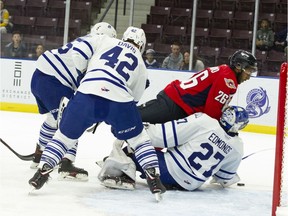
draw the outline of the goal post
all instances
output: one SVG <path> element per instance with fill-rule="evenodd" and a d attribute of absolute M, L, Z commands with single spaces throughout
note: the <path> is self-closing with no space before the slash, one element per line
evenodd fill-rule
<path fill-rule="evenodd" d="M 276 140 L 275 160 L 274 173 L 274 179 L 272 203 L 272 216 L 278 216 L 282 215 L 280 212 L 282 208 L 285 208 L 285 213 L 288 208 L 288 146 L 287 135 L 288 116 L 287 118 L 288 113 L 287 92 L 288 88 L 287 83 L 287 61 L 281 65 L 281 68 L 279 78 L 279 86 L 277 119 Z"/>

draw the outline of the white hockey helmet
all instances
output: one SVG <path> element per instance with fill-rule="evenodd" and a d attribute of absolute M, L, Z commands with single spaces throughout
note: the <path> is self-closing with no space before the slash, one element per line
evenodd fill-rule
<path fill-rule="evenodd" d="M 144 52 L 146 43 L 146 39 L 145 32 L 140 28 L 130 26 L 130 27 L 126 28 L 128 29 L 124 32 L 122 39 L 124 41 L 131 41 L 135 43 L 135 44 L 139 46 L 139 49 L 142 55 Z"/>
<path fill-rule="evenodd" d="M 91 29 L 91 30 L 90 34 L 95 35 L 103 35 L 103 34 L 107 35 L 112 38 L 116 38 L 117 36 L 116 30 L 115 30 L 113 26 L 108 23 L 104 22 L 102 22 L 95 24 Z"/>
<path fill-rule="evenodd" d="M 246 127 L 249 122 L 249 117 L 247 112 L 243 107 L 237 106 L 228 106 L 223 112 L 221 117 L 220 118 L 220 124 L 225 131 L 229 133 L 229 132 L 234 133 L 238 133 L 238 131 Z"/>

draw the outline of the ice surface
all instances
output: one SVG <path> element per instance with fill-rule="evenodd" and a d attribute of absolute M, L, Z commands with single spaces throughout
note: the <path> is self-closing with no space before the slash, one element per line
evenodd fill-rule
<path fill-rule="evenodd" d="M 271 215 L 272 193 L 275 145 L 275 136 L 243 132 L 241 134 L 245 144 L 245 155 L 256 152 L 241 163 L 238 173 L 245 187 L 234 186 L 224 189 L 218 186 L 206 184 L 198 190 L 193 192 L 169 191 L 165 193 L 161 202 L 157 203 L 147 187 L 145 182 L 138 177 L 135 191 L 114 190 L 103 187 L 97 179 L 99 169 L 95 163 L 110 153 L 114 139 L 110 132 L 110 127 L 102 123 L 94 134 L 86 133 L 80 138 L 76 166 L 85 168 L 89 173 L 89 182 L 73 182 L 61 181 L 57 179 L 58 174 L 55 170 L 51 175 L 52 179 L 39 190 L 31 191 L 28 181 L 36 171 L 29 168 L 30 162 L 22 161 L 12 154 L 4 145 L 0 144 L 0 214 L 4 216 L 58 216 L 62 215 L 75 216 L 151 216 L 156 215 L 173 216 L 177 215 L 214 216 L 266 216 Z M 45 116 L 37 114 L 0 111 L 0 137 L 20 153 L 26 155 L 33 153 L 38 136 L 39 128 Z"/>

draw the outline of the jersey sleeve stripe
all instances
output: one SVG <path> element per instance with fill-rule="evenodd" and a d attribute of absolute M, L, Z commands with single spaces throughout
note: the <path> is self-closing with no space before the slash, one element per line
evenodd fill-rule
<path fill-rule="evenodd" d="M 172 128 L 173 134 L 175 145 L 176 146 L 180 145 L 179 144 L 178 142 L 176 130 L 175 121 L 170 122 L 172 123 Z"/>
<path fill-rule="evenodd" d="M 82 55 L 85 59 L 86 60 L 88 60 L 89 57 L 80 49 L 75 47 L 74 46 L 73 50 L 76 51 Z M 93 55 L 93 51 L 92 53 L 91 57 Z"/>
<path fill-rule="evenodd" d="M 167 148 L 168 147 L 167 143 L 166 134 L 165 124 L 161 124 L 162 129 L 162 133 L 163 137 L 164 147 Z"/>
<path fill-rule="evenodd" d="M 62 74 L 59 70 L 52 62 L 44 53 L 43 56 L 46 60 L 54 69 L 61 77 L 62 79 L 66 81 L 69 86 L 73 87 L 73 84 Z"/>
<path fill-rule="evenodd" d="M 69 75 L 73 82 L 75 86 L 77 86 L 77 82 L 74 77 L 71 73 L 67 66 L 66 65 L 61 59 L 59 56 L 55 55 L 56 58 L 61 64 L 65 69 L 68 75 Z"/>
<path fill-rule="evenodd" d="M 86 41 L 83 41 L 88 47 L 89 48 L 91 52 L 91 57 L 94 53 L 93 49 L 90 43 Z"/>
<path fill-rule="evenodd" d="M 73 47 L 73 50 L 79 53 L 87 60 L 90 58 L 86 55 L 86 53 L 81 50 L 81 46 L 79 49 L 76 45 L 76 47 Z M 94 51 L 90 43 L 84 40 L 84 41 L 81 40 L 80 42 L 83 42 L 88 47 L 91 53 L 90 57 L 91 56 L 94 54 Z"/>

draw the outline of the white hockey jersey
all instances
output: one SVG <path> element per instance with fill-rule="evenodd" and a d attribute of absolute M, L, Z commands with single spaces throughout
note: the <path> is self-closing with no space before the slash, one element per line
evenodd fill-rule
<path fill-rule="evenodd" d="M 242 139 L 237 136 L 232 137 L 227 134 L 216 120 L 203 113 L 196 113 L 182 120 L 172 121 L 162 124 L 149 125 L 147 131 L 151 139 L 153 147 L 168 148 L 164 155 L 165 160 L 169 173 L 179 185 L 188 190 L 194 190 L 202 185 L 211 175 L 219 183 L 223 185 L 228 184 L 236 176 L 236 172 L 241 162 L 243 154 L 243 144 Z"/>
<path fill-rule="evenodd" d="M 73 41 L 68 43 L 60 48 L 46 51 L 39 57 L 36 63 L 36 67 L 42 72 L 48 75 L 54 76 L 64 85 L 76 90 L 79 84 L 77 77 L 86 71 L 87 66 L 90 59 L 94 53 L 94 51 L 96 48 L 96 43 L 99 39 L 98 36 L 93 36 L 89 34 L 78 38 Z"/>
<path fill-rule="evenodd" d="M 110 38 L 102 34 L 96 44 L 96 50 L 88 65 L 87 72 L 80 85 L 77 91 L 87 94 L 94 94 L 110 100 L 120 102 L 139 101 L 145 89 L 146 82 L 148 75 L 147 70 L 139 49 L 130 43 L 119 40 L 114 38 Z"/>

